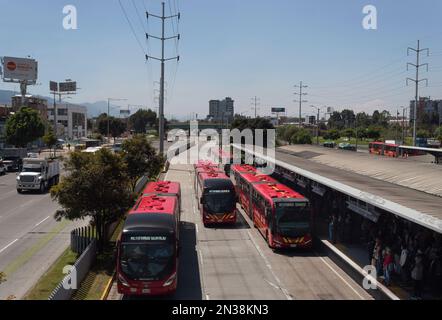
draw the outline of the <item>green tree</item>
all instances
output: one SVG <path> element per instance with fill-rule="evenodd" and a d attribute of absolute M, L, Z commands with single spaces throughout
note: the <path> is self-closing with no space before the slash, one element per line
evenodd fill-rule
<path fill-rule="evenodd" d="M 440 141 L 442 144 L 442 126 L 441 126 L 435 130 L 435 135 L 436 139 Z"/>
<path fill-rule="evenodd" d="M 157 114 L 150 109 L 148 110 L 139 109 L 136 113 L 129 117 L 129 128 L 137 133 L 137 134 L 146 133 L 147 127 L 155 127 L 157 120 Z"/>
<path fill-rule="evenodd" d="M 26 147 L 27 144 L 40 138 L 45 134 L 45 127 L 43 122 L 39 114 L 36 110 L 26 107 L 22 107 L 18 112 L 8 118 L 6 122 L 6 139 L 7 143 L 13 145 L 17 147 Z"/>
<path fill-rule="evenodd" d="M 355 130 L 351 128 L 348 128 L 346 129 L 341 132 L 341 136 L 349 138 L 352 138 L 356 136 Z"/>
<path fill-rule="evenodd" d="M 366 131 L 367 138 L 377 140 L 381 137 L 382 130 L 383 129 L 375 126 L 370 126 Z"/>
<path fill-rule="evenodd" d="M 430 134 L 428 130 L 421 129 L 417 131 L 416 136 L 419 138 L 429 138 L 430 136 Z"/>
<path fill-rule="evenodd" d="M 118 137 L 122 135 L 126 130 L 126 123 L 121 120 L 114 117 L 109 117 L 105 115 L 101 115 L 97 120 L 97 125 L 99 133 L 103 135 L 107 135 L 108 133 L 108 120 L 109 122 L 109 132 L 112 137 Z"/>
<path fill-rule="evenodd" d="M 108 225 L 122 217 L 132 204 L 134 200 L 134 196 L 130 189 L 125 163 L 121 157 L 104 148 L 98 152 L 91 154 L 78 152 L 74 152 L 65 163 L 65 168 L 67 175 L 61 180 L 60 184 L 51 188 L 51 195 L 53 199 L 58 201 L 62 209 L 56 212 L 55 217 L 58 221 L 64 218 L 70 220 L 75 220 L 84 219 L 90 216 L 92 224 L 96 227 L 98 238 L 98 246 L 100 253 L 107 242 L 106 230 Z"/>
<path fill-rule="evenodd" d="M 50 150 L 55 146 L 57 142 L 57 138 L 54 134 L 52 129 L 50 128 L 48 128 L 48 130 L 45 136 L 43 136 L 43 141 Z"/>
<path fill-rule="evenodd" d="M 325 132 L 324 137 L 327 140 L 336 140 L 340 138 L 340 134 L 339 130 L 335 129 L 333 129 Z"/>
<path fill-rule="evenodd" d="M 262 118 L 256 118 L 254 119 L 236 119 L 232 122 L 231 127 L 232 130 L 235 129 L 242 131 L 246 129 L 251 129 L 253 133 L 254 137 L 253 137 L 255 142 L 255 134 L 257 129 L 262 129 L 263 131 L 263 139 L 264 147 L 268 146 L 267 145 L 267 130 L 274 130 L 274 126 L 273 125 L 268 119 Z"/>
<path fill-rule="evenodd" d="M 156 153 L 156 151 L 144 135 L 137 135 L 132 138 L 125 141 L 122 146 L 123 152 L 123 159 L 126 164 L 127 175 L 129 179 L 133 191 L 135 191 L 136 184 L 139 179 L 145 175 L 150 178 L 154 178 L 160 173 L 164 163 L 164 158 Z"/>
<path fill-rule="evenodd" d="M 291 143 L 296 144 L 311 144 L 312 142 L 312 137 L 311 133 L 307 130 L 303 128 L 301 128 L 290 138 Z"/>

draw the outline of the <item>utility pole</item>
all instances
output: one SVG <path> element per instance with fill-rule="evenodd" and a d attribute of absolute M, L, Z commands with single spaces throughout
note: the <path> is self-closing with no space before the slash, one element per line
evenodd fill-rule
<path fill-rule="evenodd" d="M 252 104 L 254 105 L 254 109 L 255 119 L 257 118 L 257 108 L 259 104 L 259 100 L 260 100 L 256 95 L 253 99 L 252 97 Z"/>
<path fill-rule="evenodd" d="M 323 108 L 327 108 L 325 106 L 323 107 L 316 107 L 312 105 L 311 107 L 315 109 L 316 110 L 317 110 L 316 133 L 317 145 L 319 145 L 319 133 L 320 117 L 320 112 Z"/>
<path fill-rule="evenodd" d="M 427 73 L 428 71 L 428 63 L 420 64 L 420 52 L 426 51 L 429 57 L 429 48 L 421 49 L 420 46 L 420 42 L 418 39 L 417 44 L 417 48 L 408 47 L 407 51 L 407 55 L 409 55 L 410 50 L 416 52 L 416 64 L 411 63 L 407 63 L 407 72 L 409 65 L 416 67 L 416 79 L 407 78 L 407 87 L 410 80 L 415 83 L 415 103 L 414 108 L 413 131 L 413 145 L 416 146 L 417 144 L 416 140 L 417 120 L 417 110 L 419 102 L 419 83 L 422 81 L 426 81 L 426 85 L 428 86 L 428 79 L 419 79 L 419 71 L 420 67 L 425 66 L 427 67 Z"/>
<path fill-rule="evenodd" d="M 299 100 L 294 100 L 294 102 L 299 102 L 299 125 L 301 128 L 302 110 L 302 103 L 307 102 L 308 102 L 307 100 L 303 100 L 303 96 L 307 95 L 307 93 L 304 93 L 303 90 L 304 89 L 309 87 L 307 85 L 303 85 L 303 83 L 304 82 L 300 81 L 300 84 L 295 86 L 295 88 L 299 88 L 299 93 L 296 92 L 293 94 L 298 95 L 299 95 Z"/>
<path fill-rule="evenodd" d="M 179 56 L 171 58 L 165 59 L 165 40 L 176 39 L 180 40 L 180 34 L 170 37 L 165 38 L 165 21 L 168 19 L 178 18 L 180 21 L 180 13 L 170 16 L 165 16 L 165 2 L 162 2 L 162 16 L 146 13 L 147 20 L 151 16 L 162 20 L 162 36 L 160 37 L 153 36 L 146 33 L 146 38 L 151 37 L 162 41 L 162 51 L 161 58 L 146 55 L 146 60 L 153 59 L 161 62 L 161 73 L 160 84 L 159 119 L 159 127 L 160 149 L 160 154 L 163 155 L 164 153 L 164 90 L 165 78 L 164 80 L 165 72 L 165 62 L 171 60 L 175 60 L 179 61 Z"/>

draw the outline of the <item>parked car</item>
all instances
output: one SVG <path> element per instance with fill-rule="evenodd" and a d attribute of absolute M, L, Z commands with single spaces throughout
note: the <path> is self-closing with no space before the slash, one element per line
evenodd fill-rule
<path fill-rule="evenodd" d="M 327 148 L 334 148 L 336 147 L 336 143 L 332 141 L 326 141 L 328 142 L 324 142 L 323 146 Z"/>
<path fill-rule="evenodd" d="M 7 171 L 6 165 L 4 164 L 2 160 L 0 160 L 0 175 L 6 175 Z"/>
<path fill-rule="evenodd" d="M 349 143 L 340 143 L 338 147 L 338 148 L 342 150 L 353 151 L 357 151 L 356 146 Z"/>

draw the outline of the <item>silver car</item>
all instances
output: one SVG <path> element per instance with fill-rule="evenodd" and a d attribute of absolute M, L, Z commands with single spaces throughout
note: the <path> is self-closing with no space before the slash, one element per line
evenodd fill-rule
<path fill-rule="evenodd" d="M 7 168 L 5 164 L 0 160 L 0 175 L 6 175 L 7 171 Z"/>

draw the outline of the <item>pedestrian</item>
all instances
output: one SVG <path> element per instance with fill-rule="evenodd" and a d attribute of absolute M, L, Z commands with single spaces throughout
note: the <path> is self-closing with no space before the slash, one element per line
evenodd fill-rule
<path fill-rule="evenodd" d="M 408 282 L 408 276 L 409 262 L 408 251 L 405 241 L 401 246 L 401 253 L 399 263 L 399 273 L 401 277 L 401 280 L 404 284 Z"/>
<path fill-rule="evenodd" d="M 329 239 L 333 244 L 336 243 L 335 238 L 335 231 L 337 220 L 336 222 L 336 217 L 333 213 L 333 215 L 331 215 L 329 224 L 328 229 L 329 227 Z"/>
<path fill-rule="evenodd" d="M 68 143 L 67 148 L 68 146 L 68 151 L 70 151 L 71 147 L 70 143 Z"/>
<path fill-rule="evenodd" d="M 385 251 L 385 254 L 383 260 L 383 270 L 385 281 L 385 285 L 388 286 L 390 285 L 391 281 L 391 275 L 393 271 L 394 267 L 394 262 L 392 253 L 390 248 L 388 246 Z"/>
<path fill-rule="evenodd" d="M 423 258 L 422 254 L 418 254 L 415 259 L 415 263 L 411 273 L 411 277 L 413 280 L 414 294 L 413 298 L 418 299 L 422 299 L 423 283 L 424 270 L 423 263 Z"/>
<path fill-rule="evenodd" d="M 381 275 L 382 269 L 382 243 L 380 238 L 376 238 L 376 241 L 375 246 L 373 251 L 372 262 L 371 264 L 376 268 L 377 275 L 378 277 Z"/>

